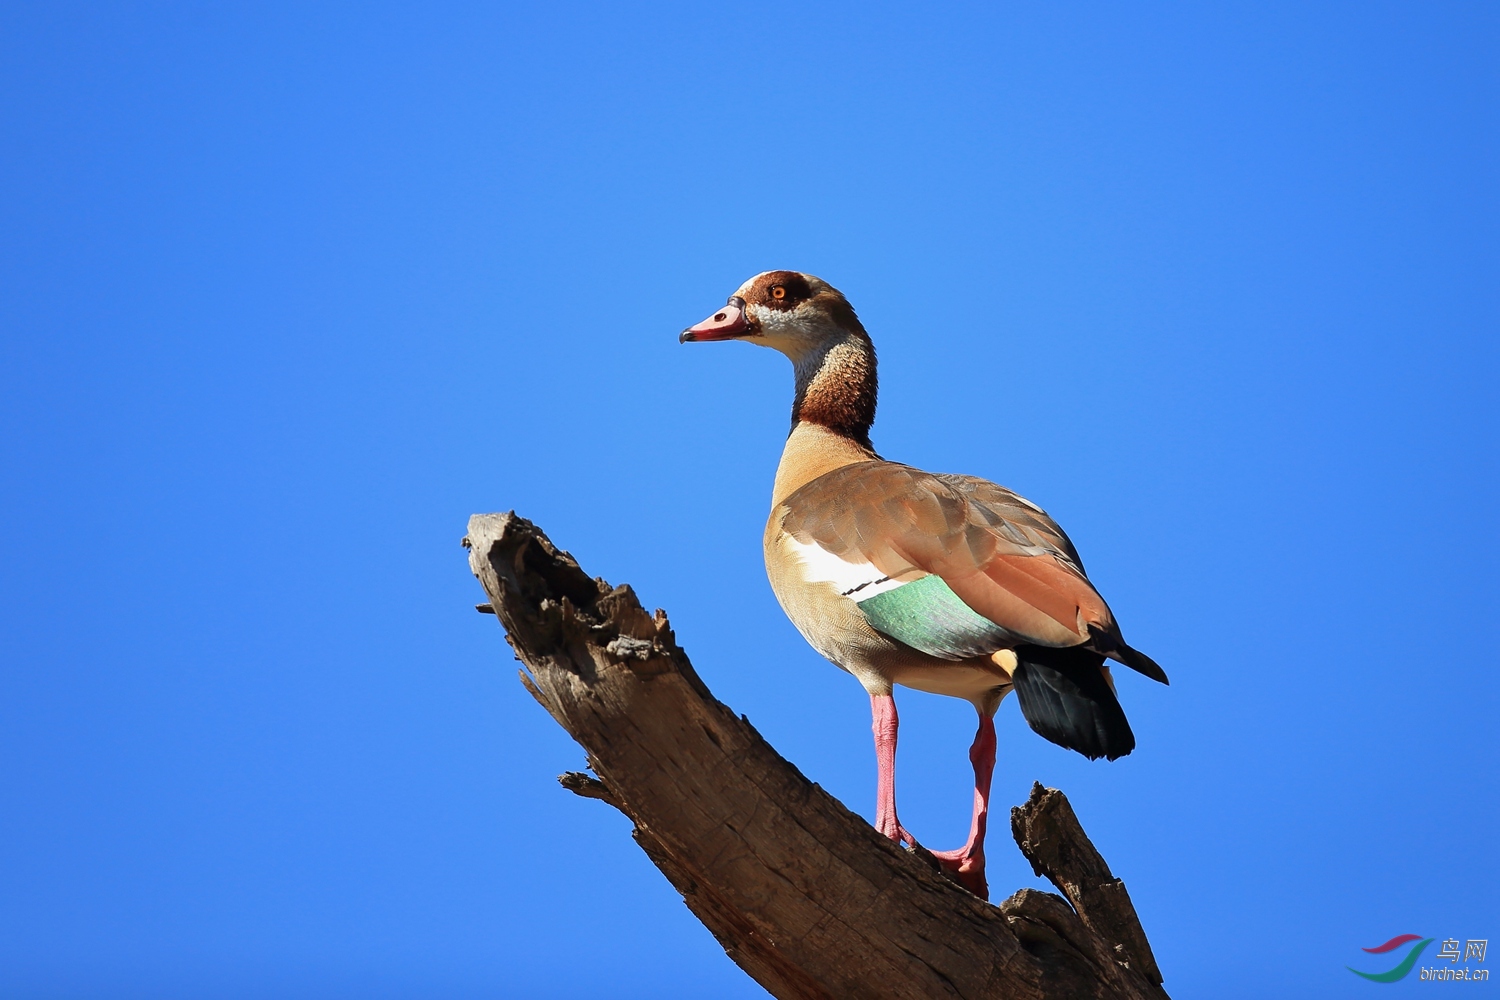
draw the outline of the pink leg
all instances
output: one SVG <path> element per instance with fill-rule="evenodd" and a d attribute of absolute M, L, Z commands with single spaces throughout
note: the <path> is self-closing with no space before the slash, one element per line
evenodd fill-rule
<path fill-rule="evenodd" d="M 969 837 L 964 847 L 953 851 L 933 852 L 934 856 L 947 868 L 957 874 L 961 883 L 977 896 L 988 900 L 983 844 L 987 827 L 988 802 L 996 755 L 996 738 L 992 716 L 981 712 L 978 730 L 969 754 L 975 776 L 975 793 L 973 817 Z"/>
<path fill-rule="evenodd" d="M 896 812 L 894 771 L 898 724 L 898 718 L 893 697 L 889 694 L 879 695 L 871 694 L 871 707 L 878 768 L 877 803 L 875 826 L 880 833 L 899 843 L 916 844 L 915 840 L 901 827 Z"/>

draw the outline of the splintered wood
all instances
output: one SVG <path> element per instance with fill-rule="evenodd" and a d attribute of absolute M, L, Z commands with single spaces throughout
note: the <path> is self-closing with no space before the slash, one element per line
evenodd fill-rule
<path fill-rule="evenodd" d="M 532 523 L 511 513 L 473 516 L 465 539 L 471 568 L 482 584 L 513 649 L 527 668 L 520 680 L 537 700 L 585 750 L 596 778 L 574 771 L 560 777 L 564 787 L 619 809 L 635 823 L 633 837 L 736 963 L 777 998 L 1067 998 L 1164 998 L 1159 971 L 1127 893 L 1088 840 L 1061 791 L 1036 787 L 1028 802 L 1012 811 L 1012 828 L 1024 854 L 1067 897 L 1025 888 L 996 907 L 948 880 L 930 855 L 897 847 L 777 754 L 749 723 L 713 698 L 674 638 L 665 612 L 646 613 L 630 588 L 591 578 Z"/>

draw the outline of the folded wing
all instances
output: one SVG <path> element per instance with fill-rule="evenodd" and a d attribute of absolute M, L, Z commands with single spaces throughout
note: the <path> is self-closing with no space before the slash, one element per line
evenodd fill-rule
<path fill-rule="evenodd" d="M 975 477 L 932 474 L 894 463 L 871 461 L 846 466 L 814 480 L 785 499 L 781 526 L 813 577 L 832 580 L 857 603 L 873 627 L 909 645 L 945 659 L 962 659 L 1025 643 L 1049 647 L 1085 646 L 1165 682 L 1161 668 L 1125 644 L 1108 606 L 1087 579 L 1075 548 L 1060 527 L 1043 511 L 1011 491 Z"/>

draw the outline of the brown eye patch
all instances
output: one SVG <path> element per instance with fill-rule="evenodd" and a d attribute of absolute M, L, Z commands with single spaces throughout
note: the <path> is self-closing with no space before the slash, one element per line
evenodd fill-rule
<path fill-rule="evenodd" d="M 806 278 L 798 272 L 786 271 L 775 271 L 764 275 L 758 283 L 757 291 L 751 293 L 752 301 L 759 301 L 768 306 L 779 309 L 792 309 L 812 296 L 812 290 Z"/>

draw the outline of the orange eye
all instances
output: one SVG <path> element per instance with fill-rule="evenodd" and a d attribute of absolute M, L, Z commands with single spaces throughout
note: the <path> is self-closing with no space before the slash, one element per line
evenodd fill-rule
<path fill-rule="evenodd" d="M 786 289 L 782 286 L 773 286 L 771 290 L 772 297 L 777 300 L 781 300 L 785 298 L 786 294 Z"/>

